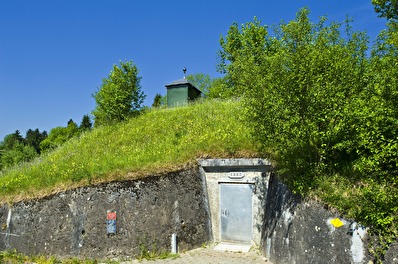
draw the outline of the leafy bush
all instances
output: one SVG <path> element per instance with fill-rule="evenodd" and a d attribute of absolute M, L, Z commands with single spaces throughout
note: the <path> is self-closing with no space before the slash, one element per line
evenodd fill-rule
<path fill-rule="evenodd" d="M 353 32 L 349 21 L 345 21 L 345 35 L 342 29 L 343 23 L 334 22 L 328 23 L 326 17 L 314 24 L 309 18 L 309 10 L 301 9 L 294 20 L 287 23 L 283 22 L 273 28 L 273 35 L 269 34 L 267 26 L 262 26 L 257 19 L 240 27 L 236 23 L 231 26 L 226 37 L 221 39 L 220 66 L 234 85 L 235 97 L 242 97 L 245 113 L 254 129 L 254 136 L 262 144 L 262 148 L 276 164 L 279 173 L 294 192 L 319 198 L 324 202 L 336 207 L 349 216 L 371 228 L 371 233 L 378 235 L 380 246 L 373 250 L 376 255 L 381 255 L 387 244 L 398 237 L 398 172 L 397 168 L 398 158 L 398 71 L 397 63 L 398 49 L 397 37 L 398 27 L 394 22 L 389 22 L 387 30 L 381 35 L 370 56 L 368 52 L 368 36 L 363 32 Z"/>

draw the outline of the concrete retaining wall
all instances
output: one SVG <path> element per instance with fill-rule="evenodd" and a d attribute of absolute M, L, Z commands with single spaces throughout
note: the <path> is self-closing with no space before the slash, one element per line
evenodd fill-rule
<path fill-rule="evenodd" d="M 230 172 L 244 172 L 242 180 L 255 181 L 253 201 L 254 213 L 253 243 L 260 244 L 261 251 L 274 264 L 287 263 L 369 263 L 372 259 L 367 250 L 368 237 L 365 229 L 354 222 L 341 218 L 337 212 L 332 212 L 315 201 L 304 201 L 299 197 L 294 195 L 274 175 L 270 175 L 270 164 L 263 160 L 255 159 L 237 160 L 200 160 L 203 167 L 176 172 L 161 176 L 155 176 L 140 180 L 110 183 L 71 190 L 45 198 L 0 207 L 0 250 L 13 249 L 25 254 L 35 254 L 56 255 L 64 257 L 75 256 L 94 258 L 125 257 L 137 256 L 144 250 L 171 251 L 171 234 L 177 233 L 179 250 L 183 251 L 199 247 L 204 243 L 220 241 L 219 228 L 218 183 L 230 180 Z M 392 245 L 386 255 L 384 263 L 391 264 L 398 264 L 398 243 Z M 116 211 L 116 234 L 107 234 L 107 211 Z M 342 227 L 336 227 L 332 221 L 337 218 L 342 222 Z"/>
<path fill-rule="evenodd" d="M 304 201 L 299 197 L 292 194 L 275 176 L 271 176 L 270 181 L 264 220 L 262 252 L 275 264 L 284 263 L 368 263 L 371 259 L 367 249 L 368 237 L 365 229 L 354 222 L 346 220 L 340 217 L 337 212 L 334 213 L 326 209 L 320 204 L 314 201 Z M 341 221 L 342 226 L 338 227 L 332 224 L 334 219 Z"/>
<path fill-rule="evenodd" d="M 3 228 L 0 238 L 0 250 L 9 249 L 14 249 L 25 254 L 40 254 L 64 256 L 78 256 L 96 258 L 119 256 L 138 256 L 142 250 L 171 250 L 171 234 L 176 232 L 180 251 L 198 247 L 210 240 L 209 216 L 203 193 L 203 179 L 197 168 L 170 174 L 133 181 L 117 182 L 72 190 L 39 200 L 18 203 L 11 206 L 4 206 L 0 208 L 0 220 Z M 117 212 L 116 225 L 117 231 L 115 235 L 107 235 L 107 214 L 108 210 Z"/>

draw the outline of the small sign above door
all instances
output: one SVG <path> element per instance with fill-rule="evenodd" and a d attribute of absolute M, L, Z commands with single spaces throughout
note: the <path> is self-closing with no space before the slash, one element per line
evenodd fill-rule
<path fill-rule="evenodd" d="M 229 172 L 228 174 L 228 178 L 233 179 L 241 179 L 245 177 L 245 176 L 244 172 Z"/>

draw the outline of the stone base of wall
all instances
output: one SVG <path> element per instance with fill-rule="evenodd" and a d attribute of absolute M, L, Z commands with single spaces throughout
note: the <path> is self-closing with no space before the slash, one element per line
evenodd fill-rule
<path fill-rule="evenodd" d="M 171 251 L 171 237 L 173 233 L 177 234 L 179 251 L 183 251 L 198 247 L 210 240 L 209 216 L 206 207 L 202 185 L 204 180 L 196 167 L 189 170 L 172 173 L 167 175 L 150 177 L 142 180 L 116 182 L 72 190 L 57 194 L 43 199 L 17 203 L 11 206 L 4 206 L 0 208 L 0 219 L 3 229 L 0 236 L 0 250 L 13 249 L 28 255 L 32 254 L 36 255 L 41 254 L 65 257 L 75 256 L 92 258 L 119 257 L 130 257 L 139 255 L 142 250 L 155 251 Z M 109 211 L 116 212 L 116 234 L 108 234 L 107 221 L 107 215 Z"/>

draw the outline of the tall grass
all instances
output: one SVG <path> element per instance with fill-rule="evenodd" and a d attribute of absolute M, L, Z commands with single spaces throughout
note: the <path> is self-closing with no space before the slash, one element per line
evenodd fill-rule
<path fill-rule="evenodd" d="M 250 135 L 249 127 L 244 123 L 241 117 L 242 109 L 240 103 L 235 101 L 223 102 L 208 101 L 180 108 L 158 109 L 152 109 L 140 116 L 114 126 L 103 127 L 95 129 L 69 141 L 58 149 L 44 155 L 30 163 L 24 164 L 2 173 L 0 180 L 0 202 L 7 202 L 42 196 L 70 188 L 107 181 L 134 179 L 180 169 L 202 157 L 217 157 L 250 156 L 256 153 L 257 146 Z"/>

